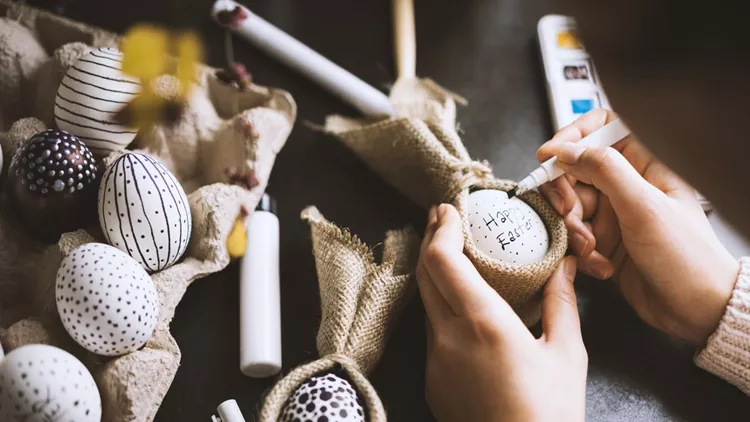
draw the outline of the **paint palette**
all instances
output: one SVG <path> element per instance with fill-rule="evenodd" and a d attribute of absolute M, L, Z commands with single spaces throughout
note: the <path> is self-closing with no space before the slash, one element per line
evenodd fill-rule
<path fill-rule="evenodd" d="M 553 123 L 556 131 L 566 126 L 588 111 L 598 108 L 610 108 L 609 103 L 601 87 L 592 61 L 576 34 L 576 28 L 574 20 L 568 17 L 557 15 L 547 15 L 540 20 L 538 26 L 538 34 L 545 73 Z"/>

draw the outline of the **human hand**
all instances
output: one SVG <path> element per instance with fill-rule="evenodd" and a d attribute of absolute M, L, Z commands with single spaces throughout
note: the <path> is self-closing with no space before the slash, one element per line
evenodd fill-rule
<path fill-rule="evenodd" d="M 566 171 L 566 175 L 541 187 L 541 191 L 564 218 L 570 237 L 571 248 L 579 257 L 579 267 L 583 272 L 601 279 L 612 277 L 618 282 L 624 296 L 644 321 L 660 330 L 698 346 L 703 345 L 718 325 L 730 298 L 740 266 L 717 238 L 695 196 L 695 191 L 655 158 L 631 135 L 610 148 L 584 148 L 575 143 L 617 117 L 614 113 L 603 110 L 596 110 L 585 115 L 558 133 L 538 150 L 537 159 L 544 161 L 556 155 L 560 166 Z"/>
<path fill-rule="evenodd" d="M 436 418 L 441 421 L 581 421 L 585 419 L 585 387 L 587 371 L 587 355 L 583 344 L 573 282 L 576 270 L 575 258 L 565 258 L 545 286 L 542 313 L 543 337 L 535 339 L 509 305 L 490 287 L 463 253 L 464 241 L 459 213 L 452 206 L 444 204 L 430 210 L 426 232 L 422 245 L 417 273 L 419 289 L 426 310 L 427 340 L 426 399 Z"/>

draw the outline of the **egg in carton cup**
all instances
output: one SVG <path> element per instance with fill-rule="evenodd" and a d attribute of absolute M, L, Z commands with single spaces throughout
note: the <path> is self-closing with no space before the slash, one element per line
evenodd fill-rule
<path fill-rule="evenodd" d="M 327 420 L 331 422 L 383 422 L 387 421 L 386 412 L 377 393 L 367 377 L 377 364 L 383 353 L 388 336 L 403 308 L 416 290 L 413 274 L 418 257 L 419 238 L 411 228 L 386 232 L 381 264 L 376 263 L 371 249 L 355 236 L 325 219 L 316 207 L 309 207 L 302 211 L 302 219 L 310 224 L 320 292 L 322 317 L 317 337 L 317 346 L 320 358 L 295 369 L 278 381 L 265 398 L 258 420 L 262 422 L 283 422 L 297 420 Z"/>
<path fill-rule="evenodd" d="M 533 190 L 509 201 L 505 193 L 514 187 L 514 182 L 495 178 L 490 168 L 484 163 L 472 160 L 456 131 L 456 101 L 461 99 L 427 79 L 404 78 L 397 81 L 390 93 L 397 115 L 386 120 L 356 119 L 339 116 L 328 116 L 324 129 L 335 136 L 349 148 L 369 167 L 404 195 L 425 208 L 444 202 L 453 204 L 462 217 L 465 242 L 464 251 L 487 282 L 508 302 L 527 325 L 534 325 L 541 316 L 541 290 L 567 250 L 567 232 L 561 217 L 541 195 Z"/>
<path fill-rule="evenodd" d="M 276 157 L 291 132 L 297 108 L 288 92 L 252 84 L 244 90 L 217 80 L 215 69 L 200 64 L 184 112 L 174 125 L 159 124 L 140 131 L 126 150 L 94 150 L 100 169 L 127 170 L 132 177 L 123 181 L 159 176 L 165 179 L 153 183 L 174 194 L 163 210 L 149 208 L 143 191 L 143 204 L 132 201 L 131 214 L 119 216 L 128 219 L 126 238 L 146 239 L 139 222 L 147 211 L 168 213 L 169 205 L 181 207 L 170 233 L 170 241 L 178 241 L 171 253 L 156 254 L 157 245 L 159 228 L 154 225 L 153 247 L 139 242 L 140 252 L 104 247 L 108 240 L 117 246 L 118 236 L 104 236 L 108 222 L 92 218 L 81 229 L 62 234 L 56 244 L 47 243 L 20 226 L 4 191 L 0 206 L 0 341 L 8 354 L 32 343 L 53 345 L 70 353 L 86 365 L 99 388 L 103 421 L 152 421 L 176 373 L 180 359 L 180 349 L 168 329 L 176 308 L 188 286 L 195 280 L 225 268 L 230 260 L 225 241 L 241 208 L 254 209 L 264 190 Z M 57 98 L 67 73 L 83 81 L 88 68 L 70 71 L 80 59 L 91 53 L 108 58 L 115 66 L 120 38 L 115 34 L 7 0 L 0 2 L 0 50 L 0 143 L 6 159 L 2 182 L 6 191 L 11 158 L 28 140 L 37 137 L 40 143 L 68 136 L 60 130 L 59 116 L 72 122 L 76 116 L 60 111 L 59 105 L 80 114 L 79 110 Z M 126 264 L 143 266 L 132 284 L 119 287 L 146 295 L 135 316 L 149 321 L 156 316 L 152 333 L 126 332 L 117 347 L 92 339 L 91 327 L 77 326 L 75 317 L 64 326 L 61 314 L 85 312 L 84 298 L 57 278 L 73 268 L 73 259 L 90 259 L 84 256 L 119 252 Z M 173 96 L 177 83 L 171 75 L 155 79 L 155 93 L 166 100 Z M 252 174 L 257 183 L 253 188 L 229 185 L 229 172 Z M 76 189 L 76 182 L 68 185 L 66 177 L 60 187 L 53 182 L 48 188 Z M 133 164 L 150 168 L 149 172 L 136 174 Z M 150 277 L 156 297 L 143 288 Z M 92 135 L 70 129 L 84 141 Z M 67 306 L 56 304 L 56 287 L 60 289 L 58 295 Z M 108 212 L 93 201 L 97 213 Z M 67 90 L 62 95 L 77 102 Z M 76 342 L 69 333 L 76 329 Z M 146 345 L 138 348 L 142 336 Z M 154 305 L 157 315 L 147 309 Z M 101 195 L 106 206 L 107 193 Z M 135 296 L 129 306 L 136 307 Z"/>

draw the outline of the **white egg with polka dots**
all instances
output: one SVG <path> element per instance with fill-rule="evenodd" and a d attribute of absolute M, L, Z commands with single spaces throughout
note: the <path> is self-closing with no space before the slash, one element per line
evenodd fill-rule
<path fill-rule="evenodd" d="M 538 215 L 528 204 L 516 197 L 509 199 L 506 192 L 498 190 L 478 190 L 469 194 L 467 201 L 466 215 L 470 226 L 471 240 L 480 251 L 493 258 L 509 264 L 531 264 L 539 261 L 546 255 L 549 245 L 549 237 L 545 225 Z"/>
<path fill-rule="evenodd" d="M 58 313 L 67 332 L 81 346 L 94 353 L 106 356 L 118 356 L 138 350 L 150 339 L 157 323 L 159 300 L 155 287 L 150 277 L 138 263 L 119 249 L 100 243 L 87 243 L 75 249 L 63 259 L 57 273 L 55 294 Z"/>
<path fill-rule="evenodd" d="M 154 158 L 141 153 L 129 152 L 116 159 L 106 170 L 101 180 L 98 196 L 98 211 L 101 228 L 108 243 L 130 255 L 150 273 L 160 271 L 176 263 L 186 251 L 190 239 L 192 224 L 191 213 L 185 192 L 173 174 Z"/>
<path fill-rule="evenodd" d="M 365 414 L 356 390 L 347 380 L 333 373 L 329 373 L 313 377 L 299 387 L 287 401 L 277 422 L 315 421 L 320 422 L 365 422 Z"/>
<path fill-rule="evenodd" d="M 53 421 L 100 422 L 102 413 L 100 394 L 90 373 L 78 359 L 64 350 L 51 346 L 40 344 L 32 344 L 15 349 L 4 358 L 0 364 L 0 421 Z"/>

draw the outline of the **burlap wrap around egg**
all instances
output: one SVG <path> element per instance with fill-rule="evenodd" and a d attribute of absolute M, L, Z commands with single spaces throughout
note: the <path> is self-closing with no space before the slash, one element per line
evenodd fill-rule
<path fill-rule="evenodd" d="M 313 376 L 337 369 L 343 369 L 361 398 L 367 422 L 386 422 L 384 406 L 366 376 L 374 369 L 382 355 L 388 335 L 404 306 L 415 291 L 413 274 L 418 256 L 419 238 L 411 228 L 386 232 L 381 265 L 377 264 L 370 248 L 349 232 L 326 220 L 314 206 L 302 211 L 302 218 L 310 224 L 320 292 L 322 317 L 317 337 L 317 345 L 320 359 L 296 368 L 277 383 L 266 397 L 259 418 L 259 422 L 276 422 L 286 403 L 298 387 Z"/>
<path fill-rule="evenodd" d="M 149 131 L 142 131 L 130 147 L 157 158 L 175 174 L 187 193 L 193 224 L 188 250 L 177 264 L 151 275 L 161 301 L 155 334 L 142 349 L 114 359 L 93 355 L 76 344 L 63 328 L 56 310 L 54 293 L 56 271 L 63 257 L 79 245 L 93 241 L 104 242 L 97 220 L 88 229 L 64 234 L 55 246 L 34 240 L 19 228 L 4 208 L 8 201 L 1 200 L 0 219 L 0 341 L 7 352 L 28 343 L 47 343 L 66 349 L 84 362 L 93 374 L 101 394 L 104 422 L 152 421 L 180 365 L 180 350 L 168 329 L 175 310 L 189 285 L 195 280 L 223 269 L 231 261 L 226 248 L 226 238 L 242 206 L 253 210 L 266 186 L 277 153 L 285 143 L 295 119 L 296 107 L 290 95 L 283 91 L 254 85 L 242 93 L 216 80 L 214 68 L 201 65 L 186 112 L 174 127 L 158 126 Z M 0 24 L 0 66 L 17 65 L 20 73 L 0 67 L 0 142 L 9 162 L 14 150 L 31 135 L 55 125 L 52 113 L 57 89 L 68 67 L 94 47 L 116 47 L 120 42 L 116 35 L 6 0 L 0 1 Z M 251 190 L 226 184 L 228 167 L 243 172 L 253 171 L 260 184 Z M 175 84 L 165 77 L 159 83 L 158 92 L 165 97 L 172 95 Z M 110 163 L 119 153 L 113 153 L 104 162 Z"/>
<path fill-rule="evenodd" d="M 485 188 L 507 191 L 514 187 L 514 182 L 495 178 L 491 170 L 486 164 L 472 160 L 456 131 L 456 96 L 443 89 L 430 80 L 400 79 L 394 86 L 391 95 L 398 117 L 379 121 L 346 118 L 341 116 L 329 116 L 324 129 L 337 137 L 369 167 L 406 196 L 425 208 L 444 202 L 452 203 L 463 217 L 463 229 L 465 240 L 465 252 L 485 279 L 514 309 L 528 326 L 537 322 L 540 316 L 541 290 L 567 249 L 567 232 L 561 218 L 542 196 L 532 191 L 519 197 L 538 213 L 545 225 L 550 237 L 549 250 L 543 259 L 535 263 L 524 265 L 501 262 L 481 252 L 472 241 L 466 216 L 467 200 L 470 189 Z"/>

